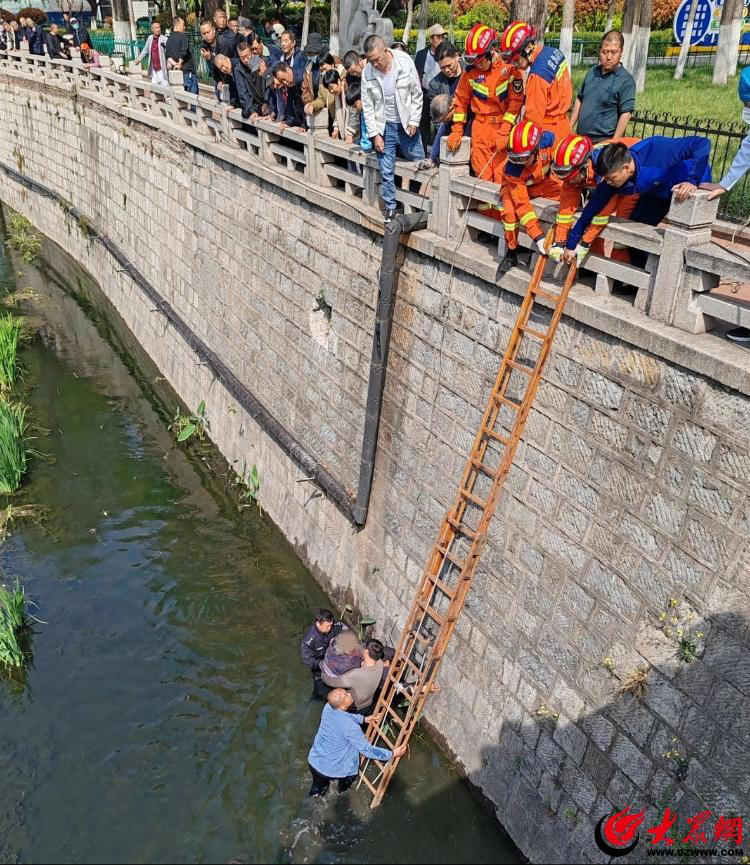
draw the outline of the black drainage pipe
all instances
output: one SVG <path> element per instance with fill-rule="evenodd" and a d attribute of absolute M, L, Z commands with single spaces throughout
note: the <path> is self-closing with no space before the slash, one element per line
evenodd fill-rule
<path fill-rule="evenodd" d="M 202 364 L 210 368 L 215 377 L 280 448 L 290 458 L 316 483 L 337 506 L 349 521 L 359 524 L 354 517 L 354 499 L 345 488 L 265 407 L 203 341 L 199 339 L 186 323 L 152 285 L 128 259 L 122 251 L 86 217 L 57 192 L 0 162 L 0 170 L 24 187 L 57 202 L 65 212 L 78 222 L 81 229 L 92 239 L 100 243 L 127 273 L 154 305 L 156 311 L 162 313 L 183 339 L 193 350 Z M 398 244 L 398 235 L 396 235 L 396 249 Z"/>
<path fill-rule="evenodd" d="M 365 525 L 369 506 L 376 455 L 383 394 L 387 364 L 398 271 L 396 259 L 399 247 L 401 234 L 425 228 L 427 223 L 427 212 L 413 214 L 399 214 L 386 226 L 383 244 L 378 296 L 369 379 L 358 489 L 353 515 L 356 524 Z"/>

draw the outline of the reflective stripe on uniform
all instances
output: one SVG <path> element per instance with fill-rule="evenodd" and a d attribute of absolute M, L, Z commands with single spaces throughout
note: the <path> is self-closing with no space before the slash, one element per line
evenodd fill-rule
<path fill-rule="evenodd" d="M 477 208 L 478 211 L 482 211 L 492 209 L 492 205 L 488 203 L 479 203 L 478 207 Z"/>
<path fill-rule="evenodd" d="M 572 223 L 574 218 L 573 215 L 567 215 L 558 213 L 556 220 L 557 224 L 568 224 Z"/>
<path fill-rule="evenodd" d="M 520 217 L 520 222 L 522 226 L 525 226 L 528 222 L 537 218 L 535 213 L 533 210 L 525 214 Z"/>
<path fill-rule="evenodd" d="M 508 231 L 512 231 L 518 228 L 518 224 L 517 222 L 513 222 L 511 223 L 503 221 L 503 226 L 504 230 Z"/>
<path fill-rule="evenodd" d="M 503 115 L 503 121 L 513 124 L 515 122 L 517 115 L 515 115 L 509 112 L 508 112 Z"/>
<path fill-rule="evenodd" d="M 568 64 L 566 59 L 559 66 L 555 77 L 559 80 L 563 76 L 564 72 L 568 69 Z"/>
<path fill-rule="evenodd" d="M 453 121 L 456 123 L 466 123 L 466 114 L 464 113 L 454 112 L 453 117 Z"/>
<path fill-rule="evenodd" d="M 499 96 L 503 94 L 507 91 L 509 85 L 509 81 L 507 80 L 498 85 L 495 92 L 496 96 Z"/>
<path fill-rule="evenodd" d="M 485 98 L 489 98 L 489 90 L 487 86 L 476 82 L 472 80 L 470 83 L 472 88 L 478 96 Z"/>
<path fill-rule="evenodd" d="M 610 216 L 595 216 L 592 220 L 592 225 L 607 225 L 610 220 Z"/>

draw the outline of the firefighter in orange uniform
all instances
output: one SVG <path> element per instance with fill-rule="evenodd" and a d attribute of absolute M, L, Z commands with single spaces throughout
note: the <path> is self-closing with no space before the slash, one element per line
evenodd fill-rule
<path fill-rule="evenodd" d="M 511 65 L 501 61 L 497 55 L 497 31 L 477 23 L 466 37 L 464 58 L 468 67 L 462 74 L 454 95 L 453 125 L 446 146 L 454 152 L 462 139 L 469 109 L 473 115 L 471 134 L 471 165 L 475 174 L 482 179 L 501 183 L 510 129 L 516 120 L 523 102 L 523 80 L 520 72 Z"/>
<path fill-rule="evenodd" d="M 540 130 L 552 132 L 557 141 L 571 133 L 571 128 L 568 116 L 573 96 L 572 84 L 567 59 L 557 48 L 543 46 L 537 43 L 535 28 L 526 22 L 517 21 L 511 23 L 502 34 L 499 47 L 501 56 L 506 62 L 511 62 L 521 71 L 528 70 L 526 85 L 523 117 L 537 126 Z"/>
<path fill-rule="evenodd" d="M 556 220 L 554 241 L 548 256 L 555 261 L 560 261 L 576 213 L 580 206 L 584 190 L 596 188 L 597 181 L 595 165 L 598 155 L 603 147 L 612 142 L 603 140 L 595 149 L 589 137 L 571 134 L 560 141 L 555 148 L 551 168 L 551 173 L 562 181 L 559 209 Z M 639 197 L 615 195 L 592 221 L 583 236 L 581 246 L 597 254 L 604 255 L 604 245 L 599 236 L 608 223 L 612 214 L 625 219 L 630 216 Z M 614 247 L 611 256 L 614 260 L 629 261 L 627 249 L 623 247 Z M 638 142 L 637 138 L 617 138 L 629 147 Z"/>
<path fill-rule="evenodd" d="M 536 197 L 559 199 L 561 186 L 560 181 L 550 173 L 554 140 L 553 133 L 542 132 L 536 124 L 521 119 L 511 130 L 502 187 L 503 219 L 507 248 L 507 252 L 500 265 L 500 272 L 506 272 L 517 264 L 518 232 L 520 225 L 534 241 L 540 253 L 545 255 L 543 231 L 531 200 Z"/>

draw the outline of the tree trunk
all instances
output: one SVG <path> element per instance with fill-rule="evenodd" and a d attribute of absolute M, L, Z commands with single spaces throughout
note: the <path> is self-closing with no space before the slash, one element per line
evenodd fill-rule
<path fill-rule="evenodd" d="M 547 0 L 512 0 L 510 12 L 510 20 L 518 20 L 525 21 L 533 25 L 536 29 L 539 40 L 543 39 L 546 23 L 548 11 L 548 7 Z"/>
<path fill-rule="evenodd" d="M 421 0 L 421 3 L 419 13 L 419 26 L 416 46 L 416 50 L 418 51 L 426 46 L 426 33 L 428 17 L 428 4 L 427 0 Z"/>
<path fill-rule="evenodd" d="M 112 5 L 114 39 L 118 41 L 122 40 L 126 42 L 131 39 L 129 8 L 128 0 L 113 0 Z"/>
<path fill-rule="evenodd" d="M 607 7 L 607 17 L 606 21 L 605 32 L 609 31 L 613 28 L 615 9 L 616 11 L 616 0 L 608 0 Z"/>
<path fill-rule="evenodd" d="M 203 17 L 210 19 L 213 19 L 213 14 L 217 9 L 222 7 L 222 3 L 221 0 L 204 0 L 203 5 Z"/>
<path fill-rule="evenodd" d="M 571 68 L 573 64 L 573 60 L 572 56 L 573 50 L 573 29 L 575 10 L 575 0 L 563 0 L 562 18 L 559 47 L 560 51 L 564 54 Z"/>
<path fill-rule="evenodd" d="M 175 0 L 170 0 L 170 7 L 172 18 L 173 21 L 174 19 L 177 14 L 176 4 Z"/>
<path fill-rule="evenodd" d="M 340 56 L 340 0 L 331 0 L 330 30 L 329 37 L 329 51 L 335 56 Z"/>
<path fill-rule="evenodd" d="M 410 32 L 412 28 L 413 20 L 414 0 L 407 0 L 407 13 L 403 36 L 402 37 L 402 41 L 408 46 Z"/>
<path fill-rule="evenodd" d="M 677 64 L 674 75 L 674 80 L 680 80 L 683 76 L 686 63 L 691 43 L 695 16 L 698 4 L 698 0 L 691 0 L 683 38 Z"/>
<path fill-rule="evenodd" d="M 636 21 L 639 21 L 641 0 L 625 0 L 623 11 L 623 21 L 622 30 L 624 41 L 622 60 L 623 65 L 632 73 L 633 69 L 634 43 L 634 38 L 637 27 Z"/>
<path fill-rule="evenodd" d="M 301 38 L 300 47 L 304 48 L 308 40 L 309 26 L 310 20 L 311 0 L 305 0 L 303 22 Z"/>
<path fill-rule="evenodd" d="M 722 86 L 727 84 L 729 76 L 733 75 L 736 69 L 739 36 L 738 32 L 743 6 L 742 0 L 726 0 L 722 6 L 716 57 L 713 76 L 713 84 Z"/>
<path fill-rule="evenodd" d="M 636 84 L 636 93 L 642 93 L 645 88 L 646 72 L 651 30 L 651 21 L 653 10 L 653 0 L 641 0 L 640 16 L 637 26 L 635 20 L 633 30 L 634 34 L 633 63 L 633 69 L 632 73 Z"/>
<path fill-rule="evenodd" d="M 128 4 L 128 10 L 130 26 L 130 37 L 131 41 L 135 42 L 137 38 L 136 16 L 134 11 L 133 0 L 127 0 Z"/>

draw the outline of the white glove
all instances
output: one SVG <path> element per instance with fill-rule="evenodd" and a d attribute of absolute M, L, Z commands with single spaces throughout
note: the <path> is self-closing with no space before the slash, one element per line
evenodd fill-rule
<path fill-rule="evenodd" d="M 579 244 L 576 248 L 575 252 L 576 256 L 576 262 L 578 267 L 580 267 L 590 250 L 589 246 L 585 244 Z"/>
<path fill-rule="evenodd" d="M 559 244 L 554 244 L 550 249 L 548 255 L 550 259 L 554 262 L 559 263 L 561 260 L 562 254 L 564 250 L 563 246 Z"/>
<path fill-rule="evenodd" d="M 539 252 L 543 256 L 547 255 L 544 236 L 538 238 L 534 241 Z"/>

